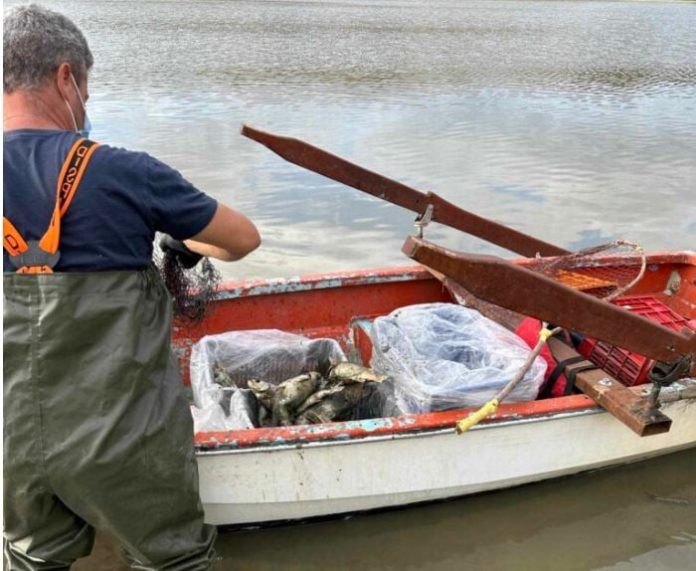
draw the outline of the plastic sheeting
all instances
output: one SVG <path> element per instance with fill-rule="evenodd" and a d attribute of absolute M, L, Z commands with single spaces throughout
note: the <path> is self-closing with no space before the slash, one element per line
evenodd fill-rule
<path fill-rule="evenodd" d="M 194 403 L 192 411 L 195 432 L 235 430 L 254 427 L 257 423 L 254 407 L 255 399 L 247 390 L 247 380 L 257 379 L 276 385 L 290 378 L 319 368 L 329 362 L 333 364 L 347 360 L 338 342 L 332 339 L 309 339 L 302 336 L 277 330 L 248 330 L 230 332 L 204 337 L 192 347 L 190 366 L 191 385 Z M 216 363 L 226 372 L 226 379 L 232 382 L 232 387 L 224 388 L 214 380 L 214 367 Z"/>
<path fill-rule="evenodd" d="M 416 413 L 479 406 L 494 396 L 519 371 L 530 353 L 530 348 L 516 335 L 472 309 L 448 303 L 433 303 L 400 308 L 389 315 L 375 319 L 371 333 L 373 345 L 372 368 L 377 372 L 393 378 L 393 395 L 388 395 L 402 413 Z M 524 378 L 510 394 L 505 402 L 517 402 L 534 400 L 543 381 L 546 365 L 542 359 L 537 358 Z"/>

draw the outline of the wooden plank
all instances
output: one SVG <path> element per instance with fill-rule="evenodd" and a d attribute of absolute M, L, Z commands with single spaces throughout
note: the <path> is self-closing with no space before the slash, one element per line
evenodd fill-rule
<path fill-rule="evenodd" d="M 575 384 L 582 392 L 591 398 L 599 405 L 640 436 L 647 436 L 669 432 L 672 420 L 650 404 L 650 397 L 640 393 L 644 391 L 635 391 L 625 386 L 602 370 L 594 369 L 577 373 Z M 548 343 L 554 356 L 559 362 L 579 356 L 576 350 L 559 340 L 552 338 Z M 580 368 L 590 363 L 586 361 L 566 366 L 563 372 L 567 376 L 574 368 Z"/>

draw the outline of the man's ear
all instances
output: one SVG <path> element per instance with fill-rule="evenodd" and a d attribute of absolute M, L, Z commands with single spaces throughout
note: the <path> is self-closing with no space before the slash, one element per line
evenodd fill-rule
<path fill-rule="evenodd" d="M 59 65 L 55 75 L 56 86 L 59 92 L 64 99 L 71 100 L 70 94 L 72 89 L 73 90 L 71 77 L 72 73 L 70 63 L 64 62 Z"/>

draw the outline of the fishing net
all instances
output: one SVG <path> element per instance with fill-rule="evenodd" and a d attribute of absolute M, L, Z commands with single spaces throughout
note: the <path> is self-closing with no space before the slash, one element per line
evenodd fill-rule
<path fill-rule="evenodd" d="M 188 269 L 184 268 L 177 257 L 170 252 L 164 252 L 156 245 L 153 256 L 153 260 L 165 284 L 173 299 L 173 310 L 175 318 L 194 323 L 200 322 L 206 315 L 210 305 L 215 297 L 219 286 L 222 280 L 221 275 L 206 256 L 192 268 Z"/>
<path fill-rule="evenodd" d="M 568 255 L 534 260 L 528 267 L 532 270 L 543 274 L 563 284 L 593 296 L 610 301 L 626 293 L 642 279 L 646 268 L 646 257 L 642 248 L 637 244 L 622 240 L 618 240 L 608 243 L 588 248 Z"/>

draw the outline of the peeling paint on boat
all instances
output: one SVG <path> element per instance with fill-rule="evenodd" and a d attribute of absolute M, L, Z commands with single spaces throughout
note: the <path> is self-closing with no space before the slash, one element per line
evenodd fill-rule
<path fill-rule="evenodd" d="M 202 451 L 223 447 L 244 448 L 252 448 L 294 445 L 299 443 L 322 442 L 335 442 L 341 440 L 361 440 L 375 436 L 385 436 L 394 437 L 407 434 L 418 433 L 447 429 L 453 431 L 457 421 L 476 410 L 472 408 L 453 411 L 447 411 L 397 417 L 350 421 L 310 425 L 248 429 L 225 432 L 197 433 L 195 437 L 196 446 Z M 562 414 L 595 410 L 599 410 L 594 402 L 586 395 L 575 395 L 566 397 L 520 403 L 502 404 L 496 414 L 492 415 L 482 423 L 480 427 L 511 422 L 546 419 Z"/>
<path fill-rule="evenodd" d="M 230 282 L 222 285 L 216 296 L 216 300 L 226 300 L 252 296 L 273 295 L 344 287 L 354 285 L 365 285 L 399 282 L 433 278 L 419 266 L 408 266 L 399 268 L 393 268 L 386 271 L 382 270 L 342 272 L 333 273 L 328 275 L 324 274 L 242 282 Z"/>

